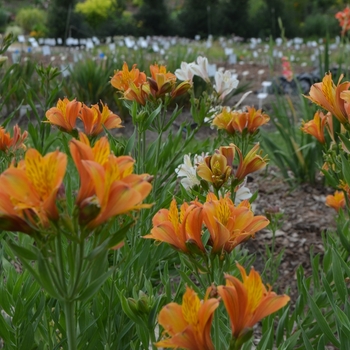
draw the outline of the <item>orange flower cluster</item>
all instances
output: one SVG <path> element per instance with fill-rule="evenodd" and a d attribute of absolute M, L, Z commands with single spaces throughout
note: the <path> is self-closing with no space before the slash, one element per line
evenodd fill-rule
<path fill-rule="evenodd" d="M 232 144 L 220 147 L 212 156 L 206 156 L 203 163 L 200 163 L 197 167 L 197 172 L 198 176 L 210 183 L 217 189 L 220 189 L 228 180 L 232 175 L 238 182 L 243 180 L 249 174 L 264 168 L 267 164 L 267 158 L 262 156 L 258 153 L 259 149 L 259 144 L 257 143 L 244 158 L 240 149 L 236 145 Z M 238 167 L 234 175 L 233 161 L 234 160 L 236 150 L 239 157 Z"/>
<path fill-rule="evenodd" d="M 8 152 L 7 151 L 13 152 L 17 150 L 17 149 L 21 149 L 25 150 L 26 146 L 24 145 L 24 141 L 25 141 L 28 135 L 28 131 L 24 131 L 21 135 L 21 130 L 19 126 L 16 124 L 13 128 L 13 136 L 11 137 L 10 133 L 5 130 L 1 125 L 0 128 L 0 151 Z"/>
<path fill-rule="evenodd" d="M 317 105 L 323 108 L 332 114 L 336 118 L 338 119 L 341 124 L 348 125 L 350 121 L 350 91 L 348 90 L 350 86 L 350 82 L 346 82 L 340 83 L 344 75 L 341 75 L 336 86 L 333 82 L 331 73 L 327 73 L 323 79 L 322 82 L 316 83 L 310 88 L 309 96 L 304 96 Z"/>
<path fill-rule="evenodd" d="M 79 208 L 79 223 L 93 229 L 114 216 L 145 207 L 150 206 L 142 203 L 153 187 L 149 183 L 147 174 L 139 175 L 133 174 L 133 168 L 134 160 L 128 156 L 117 157 L 111 154 L 109 144 L 106 137 L 99 139 L 92 148 L 86 134 L 80 133 L 80 141 L 73 139 L 70 143 L 71 154 L 80 175 L 81 185 L 76 202 Z M 57 220 L 59 215 L 56 205 L 57 194 L 63 185 L 62 181 L 66 171 L 67 155 L 58 151 L 52 152 L 44 156 L 34 149 L 30 149 L 26 152 L 24 160 L 20 161 L 16 167 L 12 165 L 0 175 L 0 229 L 19 231 L 30 234 L 39 229 L 48 227 L 50 220 Z"/>
<path fill-rule="evenodd" d="M 154 101 L 160 98 L 164 98 L 167 94 L 172 98 L 182 95 L 190 89 L 192 85 L 190 81 L 184 81 L 177 85 L 176 84 L 176 77 L 172 72 L 167 72 L 165 66 L 156 64 L 150 66 L 151 77 L 146 77 L 145 73 L 141 72 L 136 67 L 135 63 L 130 71 L 126 62 L 125 62 L 121 71 L 117 70 L 111 80 L 112 86 L 123 93 L 124 99 L 134 101 L 141 105 L 145 105 L 147 101 Z"/>
<path fill-rule="evenodd" d="M 340 11 L 336 13 L 335 17 L 339 22 L 340 27 L 342 28 L 341 35 L 344 36 L 346 32 L 350 29 L 350 7 L 348 6 L 342 11 Z"/>
<path fill-rule="evenodd" d="M 109 144 L 106 137 L 100 138 L 92 148 L 85 134 L 80 133 L 80 141 L 73 139 L 70 143 L 70 149 L 72 157 L 80 175 L 81 185 L 77 199 L 77 203 L 80 209 L 80 214 L 79 219 L 81 224 L 86 224 L 89 228 L 94 228 L 106 221 L 111 217 L 125 213 L 135 209 L 140 209 L 151 205 L 141 203 L 151 191 L 152 185 L 148 182 L 149 177 L 147 174 L 139 175 L 133 174 L 133 168 L 134 160 L 128 156 L 123 156 L 117 157 L 111 154 Z"/>
<path fill-rule="evenodd" d="M 50 220 L 58 220 L 58 211 L 56 205 L 56 197 L 66 171 L 67 156 L 59 151 L 51 152 L 44 156 L 34 149 L 30 149 L 26 152 L 24 160 L 20 161 L 17 167 L 13 166 L 3 172 L 0 176 L 0 228 L 11 231 L 20 231 L 26 233 L 31 233 L 40 227 L 44 227 L 48 226 Z"/>
<path fill-rule="evenodd" d="M 247 107 L 247 112 L 242 112 L 230 109 L 225 107 L 222 112 L 215 116 L 213 120 L 212 125 L 216 126 L 219 129 L 223 129 L 227 131 L 227 133 L 234 135 L 237 132 L 242 133 L 246 129 L 248 133 L 252 134 L 261 126 L 265 124 L 270 120 L 269 116 L 261 111 L 261 109 L 257 110 L 253 107 Z"/>
<path fill-rule="evenodd" d="M 163 327 L 166 338 L 155 344 L 157 347 L 176 348 L 181 348 L 191 350 L 213 350 L 214 346 L 210 337 L 211 326 L 215 311 L 219 305 L 219 300 L 215 298 L 209 298 L 209 295 L 216 291 L 221 298 L 228 313 L 231 325 L 233 341 L 240 341 L 243 343 L 242 339 L 248 332 L 252 332 L 252 327 L 263 318 L 277 311 L 286 305 L 290 299 L 288 295 L 278 295 L 265 287 L 259 274 L 252 268 L 248 276 L 245 270 L 241 265 L 237 264 L 242 277 L 242 282 L 237 278 L 228 274 L 225 275 L 226 281 L 226 286 L 219 286 L 213 290 L 213 287 L 208 289 L 205 298 L 201 301 L 195 292 L 191 289 L 187 287 L 186 291 L 183 297 L 182 305 L 175 303 L 171 303 L 164 306 L 160 313 L 158 318 L 159 324 Z"/>
<path fill-rule="evenodd" d="M 183 203 L 179 212 L 174 198 L 169 209 L 162 209 L 153 217 L 153 228 L 150 234 L 143 237 L 150 238 L 162 242 L 168 243 L 176 249 L 184 253 L 200 252 L 205 253 L 206 249 L 203 244 L 201 238 L 203 231 L 202 229 L 203 223 L 208 230 L 210 235 L 208 245 L 212 247 L 211 252 L 213 254 L 229 253 L 239 244 L 254 236 L 255 233 L 268 225 L 270 220 L 263 216 L 255 216 L 251 209 L 248 201 L 243 201 L 236 207 L 228 196 L 218 199 L 213 193 L 209 193 L 204 204 L 195 201 L 190 204 Z"/>
<path fill-rule="evenodd" d="M 101 101 L 102 111 L 97 103 L 89 107 L 75 100 L 69 101 L 66 97 L 63 100 L 59 99 L 57 106 L 50 109 L 46 112 L 46 117 L 49 123 L 58 126 L 60 130 L 69 133 L 76 129 L 77 119 L 81 120 L 83 124 L 85 133 L 90 136 L 95 136 L 99 134 L 103 131 L 103 128 L 110 129 L 117 128 L 121 128 L 121 120 L 119 116 L 110 111 L 107 105 L 104 105 Z"/>

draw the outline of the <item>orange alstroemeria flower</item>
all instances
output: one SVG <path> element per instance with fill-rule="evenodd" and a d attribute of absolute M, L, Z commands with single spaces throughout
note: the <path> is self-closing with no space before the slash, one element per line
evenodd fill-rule
<path fill-rule="evenodd" d="M 202 226 L 203 219 L 202 208 L 195 205 L 189 205 L 186 203 L 181 204 L 180 214 L 177 208 L 176 200 L 173 198 L 169 209 L 162 209 L 152 218 L 153 227 L 150 235 L 143 236 L 146 238 L 150 238 L 158 241 L 167 243 L 176 249 L 186 253 L 190 252 L 188 245 L 195 246 L 194 248 L 205 252 L 205 249 L 201 240 Z"/>
<path fill-rule="evenodd" d="M 14 231 L 14 232 L 18 231 L 29 234 L 33 233 L 35 223 L 29 224 L 24 218 L 23 211 L 18 209 L 11 200 L 11 196 L 6 193 L 1 192 L 1 189 L 0 190 L 0 229 L 7 231 Z M 2 180 L 0 176 L 0 188 L 2 188 L 6 185 L 2 184 Z"/>
<path fill-rule="evenodd" d="M 146 82 L 146 77 L 145 73 L 141 72 L 136 68 L 136 64 L 133 65 L 131 70 L 130 71 L 126 62 L 124 62 L 123 67 L 121 71 L 117 70 L 111 80 L 111 82 L 112 86 L 119 90 L 123 91 L 123 92 L 129 89 L 131 83 L 133 83 L 137 88 L 141 85 Z"/>
<path fill-rule="evenodd" d="M 135 101 L 139 104 L 144 106 L 149 98 L 149 97 L 151 93 L 150 86 L 148 82 L 147 82 L 138 86 L 133 83 L 130 83 L 130 87 L 124 93 L 124 98 L 127 100 Z"/>
<path fill-rule="evenodd" d="M 62 99 L 64 100 L 59 99 L 56 106 L 49 109 L 46 113 L 46 117 L 49 123 L 58 126 L 61 130 L 69 133 L 76 128 L 76 121 L 79 115 L 82 106 L 81 102 L 76 101 L 76 99 L 70 101 L 66 98 Z"/>
<path fill-rule="evenodd" d="M 80 175 L 81 185 L 76 202 L 79 206 L 82 212 L 86 213 L 86 208 L 93 207 L 97 209 L 91 217 L 84 218 L 84 222 L 88 222 L 88 226 L 93 228 L 106 221 L 113 216 L 125 213 L 131 210 L 149 206 L 140 204 L 149 193 L 152 187 L 148 180 L 148 174 L 140 175 L 132 174 L 133 170 L 134 161 L 131 157 L 127 156 L 116 157 L 110 153 L 110 147 L 107 138 L 103 137 L 96 142 L 92 149 L 85 134 L 80 133 L 80 141 L 73 139 L 70 144 L 70 148 L 73 159 Z"/>
<path fill-rule="evenodd" d="M 58 213 L 56 205 L 56 201 L 57 193 L 62 183 L 65 174 L 67 162 L 67 156 L 63 153 L 56 151 L 43 156 L 36 149 L 29 149 L 26 153 L 24 160 L 19 163 L 17 168 L 11 167 L 3 172 L 0 177 L 0 181 L 2 185 L 1 191 L 9 196 L 17 209 L 22 210 L 30 209 L 34 212 L 40 220 L 42 225 L 47 225 L 47 219 L 58 220 Z"/>
<path fill-rule="evenodd" d="M 344 208 L 346 204 L 344 193 L 343 191 L 335 191 L 334 195 L 328 195 L 326 198 L 326 205 L 334 209 L 338 212 L 339 212 L 339 210 Z"/>
<path fill-rule="evenodd" d="M 326 142 L 324 133 L 324 129 L 328 120 L 327 115 L 325 115 L 320 111 L 318 111 L 314 114 L 314 118 L 306 123 L 303 120 L 301 130 L 305 133 L 309 134 L 316 138 L 319 142 L 323 144 Z"/>
<path fill-rule="evenodd" d="M 86 135 L 82 133 L 79 133 L 80 141 L 73 138 L 69 145 L 71 154 L 80 176 L 80 187 L 76 201 L 79 205 L 83 199 L 90 197 L 94 194 L 94 187 L 89 174 L 82 162 L 84 160 L 94 161 L 103 166 L 108 160 L 108 158 L 111 152 L 109 143 L 107 137 L 102 137 L 97 141 L 93 147 L 90 146 L 90 143 Z"/>
<path fill-rule="evenodd" d="M 258 142 L 247 154 L 243 159 L 243 156 L 241 151 L 237 146 L 236 149 L 239 155 L 239 163 L 237 171 L 235 175 L 238 181 L 239 180 L 244 180 L 245 177 L 249 174 L 259 170 L 263 168 L 267 165 L 267 156 L 263 157 L 257 153 L 258 152 L 260 146 Z"/>
<path fill-rule="evenodd" d="M 206 156 L 203 163 L 199 163 L 197 167 L 197 172 L 198 176 L 210 183 L 212 183 L 215 188 L 220 189 L 227 181 L 232 173 L 232 163 L 230 163 L 225 155 L 220 149 L 215 152 L 212 156 Z M 234 158 L 234 151 L 233 156 Z"/>
<path fill-rule="evenodd" d="M 193 350 L 215 350 L 210 336 L 211 326 L 214 314 L 219 305 L 219 300 L 212 298 L 201 301 L 195 292 L 187 286 L 183 299 L 182 305 L 175 303 L 171 303 L 164 306 L 160 312 L 158 319 L 159 324 L 164 328 L 164 332 L 168 337 L 154 344 L 158 347 Z"/>
<path fill-rule="evenodd" d="M 223 108 L 222 112 L 215 117 L 212 123 L 215 126 L 219 129 L 225 129 L 228 133 L 233 135 L 237 132 L 242 133 L 246 129 L 249 133 L 253 133 L 262 125 L 266 124 L 270 120 L 269 116 L 261 111 L 256 109 L 252 107 L 247 107 L 247 112 L 232 111 L 227 108 Z"/>
<path fill-rule="evenodd" d="M 12 138 L 8 132 L 1 126 L 0 127 L 0 151 L 10 151 L 14 152 L 18 149 L 26 149 L 24 142 L 28 135 L 28 131 L 24 131 L 21 135 L 21 130 L 17 124 L 13 127 L 13 134 Z"/>
<path fill-rule="evenodd" d="M 343 92 L 346 92 L 350 86 L 350 82 L 340 83 L 344 75 L 341 75 L 336 86 L 332 80 L 332 74 L 328 72 L 323 79 L 322 82 L 313 84 L 310 90 L 309 96 L 304 96 L 326 110 L 336 117 L 340 123 L 345 124 L 349 124 L 349 117 L 346 109 L 345 102 L 346 95 L 344 96 Z"/>
<path fill-rule="evenodd" d="M 243 282 L 237 278 L 225 273 L 226 282 L 226 286 L 218 286 L 217 290 L 223 301 L 226 309 L 229 315 L 233 337 L 237 340 L 253 327 L 255 324 L 265 317 L 277 311 L 286 305 L 289 301 L 290 297 L 286 295 L 278 295 L 271 290 L 271 287 L 267 290 L 263 283 L 259 274 L 252 268 L 248 276 L 243 267 L 237 263 L 237 267 L 239 268 Z"/>
<path fill-rule="evenodd" d="M 212 193 L 208 193 L 207 200 L 203 205 L 204 216 L 204 222 L 210 234 L 209 244 L 212 246 L 212 254 L 220 254 L 224 251 L 229 254 L 236 246 L 254 236 L 256 232 L 264 228 L 269 224 L 269 220 L 263 216 L 255 216 L 251 209 L 248 201 L 243 201 L 236 207 L 228 196 L 219 199 Z"/>
<path fill-rule="evenodd" d="M 103 127 L 107 128 L 105 129 L 121 128 L 121 120 L 119 116 L 110 111 L 107 105 L 104 105 L 101 101 L 102 109 L 101 113 L 98 103 L 94 105 L 90 108 L 85 105 L 84 104 L 81 110 L 81 115 L 80 117 L 84 125 L 85 133 L 90 136 L 95 136 L 99 134 L 103 131 Z"/>
<path fill-rule="evenodd" d="M 166 71 L 166 66 L 156 64 L 150 66 L 151 76 L 148 80 L 150 84 L 152 94 L 156 97 L 159 97 L 164 95 L 172 90 L 176 82 L 176 78 L 175 74 Z"/>

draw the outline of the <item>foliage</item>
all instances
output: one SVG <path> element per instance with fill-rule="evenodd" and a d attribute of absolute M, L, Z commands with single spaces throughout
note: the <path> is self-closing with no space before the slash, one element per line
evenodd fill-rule
<path fill-rule="evenodd" d="M 16 23 L 23 28 L 23 29 L 26 33 L 30 33 L 32 31 L 37 29 L 38 28 L 45 27 L 47 18 L 45 10 L 41 10 L 37 8 L 21 8 L 16 15 Z"/>
<path fill-rule="evenodd" d="M 87 0 L 84 2 L 80 2 L 76 4 L 75 9 L 78 13 L 81 13 L 85 17 L 87 22 L 94 28 L 98 27 L 99 24 L 106 20 L 108 16 L 113 5 L 113 0 L 105 0 L 101 1 L 97 0 Z"/>

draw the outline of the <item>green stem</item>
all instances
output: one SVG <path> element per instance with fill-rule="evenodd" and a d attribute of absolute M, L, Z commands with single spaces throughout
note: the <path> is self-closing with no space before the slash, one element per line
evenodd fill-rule
<path fill-rule="evenodd" d="M 72 288 L 70 291 L 69 299 L 71 300 L 75 298 L 77 287 L 80 281 L 80 277 L 83 263 L 84 255 L 84 240 L 82 240 L 82 241 L 78 246 L 79 251 L 77 264 L 78 268 L 77 267 L 74 283 Z"/>
<path fill-rule="evenodd" d="M 113 284 L 116 279 L 116 273 L 117 269 L 114 269 L 112 277 L 110 294 L 109 299 L 108 313 L 107 318 L 108 322 L 107 329 L 108 334 L 107 335 L 107 345 L 110 349 L 111 345 L 111 338 L 112 328 L 111 315 L 110 315 L 112 308 L 112 300 L 114 300 L 114 286 Z M 113 266 L 116 266 L 118 252 L 116 251 L 114 251 L 113 262 Z"/>
<path fill-rule="evenodd" d="M 57 262 L 58 276 L 65 295 L 64 296 L 64 300 L 67 296 L 67 288 L 64 270 L 64 267 L 62 253 L 62 248 L 61 235 L 59 232 L 55 240 L 56 246 L 56 254 Z"/>
<path fill-rule="evenodd" d="M 66 326 L 67 342 L 68 346 L 68 350 L 76 350 L 77 348 L 76 326 L 75 319 L 75 303 L 74 301 L 70 301 L 68 302 L 64 302 L 64 307 Z"/>

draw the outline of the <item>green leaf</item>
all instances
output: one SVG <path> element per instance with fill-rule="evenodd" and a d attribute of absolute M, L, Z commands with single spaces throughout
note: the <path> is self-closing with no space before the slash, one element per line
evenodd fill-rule
<path fill-rule="evenodd" d="M 10 343 L 11 339 L 11 337 L 10 333 L 11 327 L 8 325 L 3 316 L 1 312 L 0 314 L 0 336 L 5 342 L 6 343 Z"/>
<path fill-rule="evenodd" d="M 304 345 L 306 350 L 313 350 L 312 344 L 311 343 L 307 336 L 303 327 L 300 321 L 300 319 L 298 319 L 299 328 L 301 329 L 303 341 L 304 341 Z"/>
<path fill-rule="evenodd" d="M 86 301 L 93 297 L 98 290 L 107 279 L 110 275 L 111 276 L 114 271 L 115 268 L 112 268 L 106 272 L 101 276 L 97 279 L 90 283 L 87 287 L 76 299 L 77 300 L 82 301 Z"/>
<path fill-rule="evenodd" d="M 344 279 L 344 277 L 340 262 L 339 261 L 339 257 L 336 253 L 335 255 L 334 249 L 332 249 L 332 259 L 333 275 L 335 286 L 340 297 L 343 303 L 346 301 L 348 293 L 347 292 L 347 288 Z"/>
<path fill-rule="evenodd" d="M 319 326 L 321 330 L 325 335 L 332 343 L 334 345 L 339 348 L 340 344 L 338 340 L 335 336 L 328 323 L 321 312 L 317 305 L 309 293 L 308 292 L 308 296 L 310 308 L 314 317 L 315 317 L 316 321 Z"/>
<path fill-rule="evenodd" d="M 18 257 L 22 259 L 31 260 L 35 261 L 38 260 L 38 256 L 32 251 L 26 248 L 19 246 L 12 242 L 8 242 L 9 245 L 14 252 Z"/>
<path fill-rule="evenodd" d="M 109 249 L 115 246 L 121 242 L 125 237 L 129 229 L 135 221 L 131 221 L 122 228 L 115 233 L 113 234 L 109 237 L 101 244 L 93 250 L 90 253 L 86 258 L 86 259 L 90 261 L 100 257 L 102 255 Z"/>
<path fill-rule="evenodd" d="M 350 166 L 349 162 L 346 158 L 343 153 L 340 153 L 341 158 L 342 162 L 342 174 L 346 183 L 350 186 Z"/>

